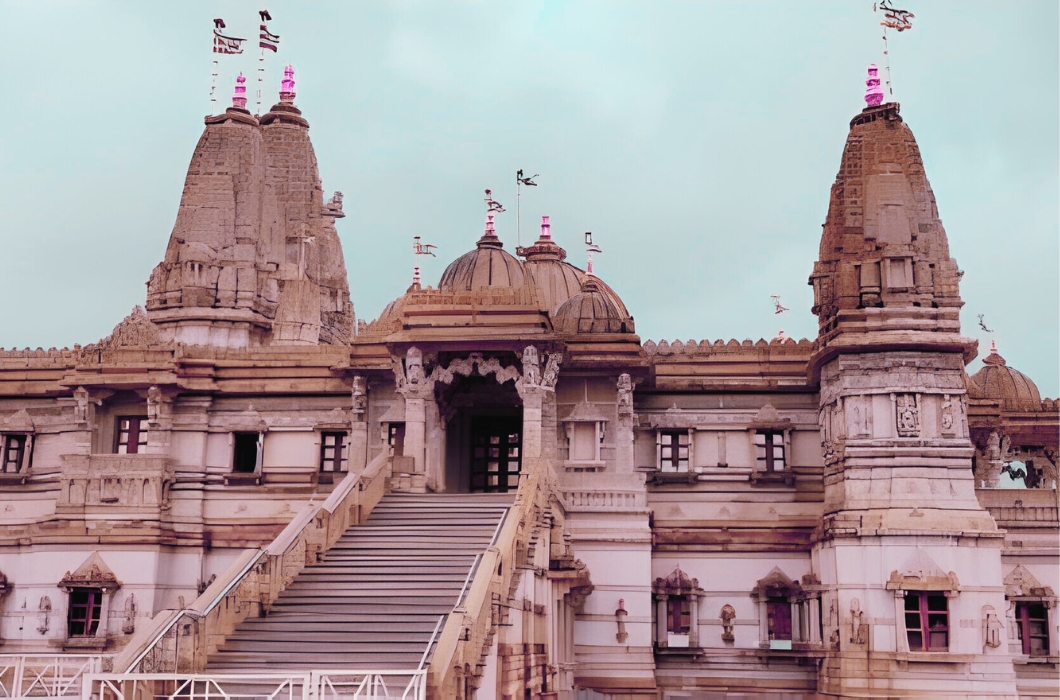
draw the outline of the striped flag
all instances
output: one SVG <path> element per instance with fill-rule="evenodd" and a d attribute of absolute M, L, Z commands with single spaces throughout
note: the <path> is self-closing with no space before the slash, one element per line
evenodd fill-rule
<path fill-rule="evenodd" d="M 214 21 L 215 26 L 213 52 L 227 55 L 240 54 L 243 52 L 242 44 L 247 39 L 232 37 L 221 34 L 220 30 L 225 28 L 225 24 L 222 18 L 215 18 Z"/>
<path fill-rule="evenodd" d="M 260 22 L 259 47 L 262 49 L 267 49 L 277 53 L 280 36 L 269 32 L 266 22 L 272 19 L 268 10 L 261 10 L 259 12 Z"/>

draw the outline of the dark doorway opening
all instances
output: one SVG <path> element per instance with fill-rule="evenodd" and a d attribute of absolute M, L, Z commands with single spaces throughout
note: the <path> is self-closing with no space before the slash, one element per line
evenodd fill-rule
<path fill-rule="evenodd" d="M 482 417 L 473 418 L 471 424 L 471 439 L 472 445 L 470 483 L 470 491 L 493 493 L 515 490 L 518 486 L 520 476 L 522 451 L 521 438 L 522 424 L 518 417 Z"/>

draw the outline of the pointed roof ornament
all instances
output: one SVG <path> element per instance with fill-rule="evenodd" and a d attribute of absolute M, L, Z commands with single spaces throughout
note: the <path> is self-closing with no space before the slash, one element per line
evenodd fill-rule
<path fill-rule="evenodd" d="M 585 234 L 585 243 L 587 255 L 587 269 L 586 271 L 588 275 L 594 275 L 593 268 L 593 253 L 601 253 L 602 249 L 592 241 L 592 232 L 587 231 Z"/>
<path fill-rule="evenodd" d="M 551 241 L 552 239 L 550 229 L 550 215 L 543 215 L 541 218 L 541 227 L 540 240 L 545 241 Z"/>
<path fill-rule="evenodd" d="M 992 339 L 990 353 L 982 360 L 984 364 L 999 365 L 1004 366 L 1007 364 L 1004 358 L 998 353 L 996 340 Z"/>
<path fill-rule="evenodd" d="M 414 272 L 413 277 L 412 284 L 408 291 L 422 291 L 421 279 L 420 266 L 414 266 Z"/>
<path fill-rule="evenodd" d="M 246 89 L 246 77 L 240 72 L 236 80 L 232 102 L 233 107 L 239 109 L 245 109 L 247 104 Z"/>
<path fill-rule="evenodd" d="M 879 106 L 883 101 L 883 91 L 881 87 L 881 81 L 878 75 L 878 66 L 874 63 L 867 66 L 868 76 L 865 82 L 867 86 L 864 97 L 865 101 L 869 107 Z"/>
<path fill-rule="evenodd" d="M 294 71 L 291 64 L 286 64 L 284 71 L 284 77 L 281 83 L 280 99 L 281 103 L 292 104 L 296 96 L 294 76 Z"/>

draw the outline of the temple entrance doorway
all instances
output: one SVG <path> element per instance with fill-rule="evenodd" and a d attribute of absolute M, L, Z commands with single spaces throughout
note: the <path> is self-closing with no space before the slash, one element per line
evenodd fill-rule
<path fill-rule="evenodd" d="M 520 418 L 496 416 L 482 416 L 471 419 L 471 444 L 470 491 L 491 493 L 513 491 L 518 487 L 521 468 L 521 438 L 522 426 Z"/>
<path fill-rule="evenodd" d="M 499 384 L 494 376 L 473 376 L 457 378 L 437 396 L 445 425 L 444 490 L 448 492 L 479 493 L 500 493 L 517 490 L 521 473 L 523 450 L 523 412 L 520 398 L 511 379 Z"/>

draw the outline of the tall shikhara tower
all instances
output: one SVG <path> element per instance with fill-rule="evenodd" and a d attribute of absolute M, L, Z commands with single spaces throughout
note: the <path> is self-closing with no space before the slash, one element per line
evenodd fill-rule
<path fill-rule="evenodd" d="M 975 357 L 975 341 L 960 335 L 959 269 L 952 257 L 917 145 L 896 103 L 882 104 L 866 95 L 870 105 L 852 120 L 811 280 L 820 329 L 809 371 L 820 383 L 820 420 L 825 457 L 825 502 L 822 522 L 814 536 L 813 561 L 828 592 L 823 605 L 828 652 L 820 668 L 819 691 L 829 694 L 864 697 L 913 697 L 928 693 L 966 697 L 1015 697 L 1015 678 L 1003 625 L 1006 607 L 1000 560 L 1003 535 L 975 495 L 967 412 L 965 364 Z"/>

